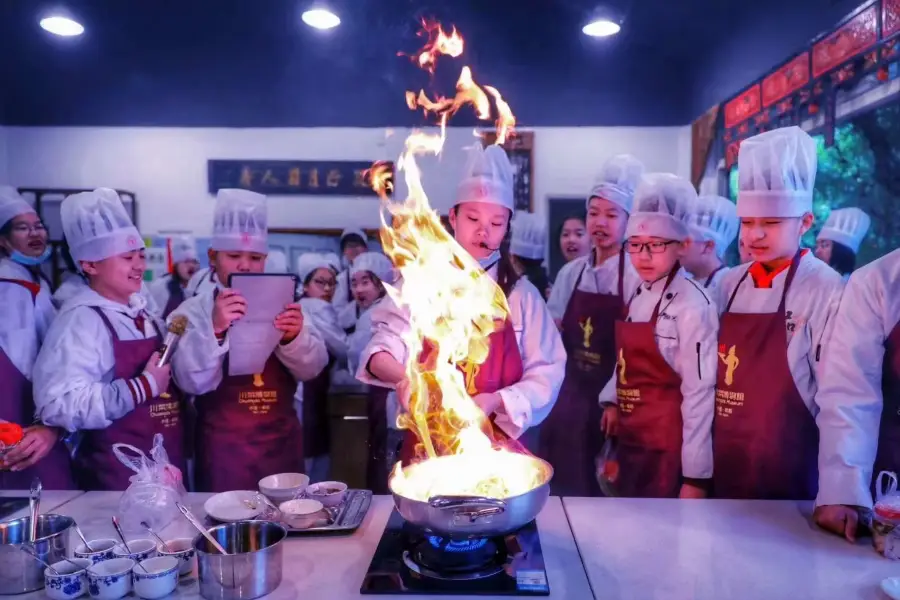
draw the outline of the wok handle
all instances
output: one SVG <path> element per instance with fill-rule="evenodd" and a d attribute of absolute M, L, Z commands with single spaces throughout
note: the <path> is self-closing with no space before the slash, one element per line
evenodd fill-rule
<path fill-rule="evenodd" d="M 488 517 L 504 513 L 506 509 L 506 504 L 503 500 L 474 496 L 437 496 L 429 499 L 429 505 L 436 509 L 444 511 L 452 511 L 455 518 L 466 517 L 471 524 L 484 517 Z"/>

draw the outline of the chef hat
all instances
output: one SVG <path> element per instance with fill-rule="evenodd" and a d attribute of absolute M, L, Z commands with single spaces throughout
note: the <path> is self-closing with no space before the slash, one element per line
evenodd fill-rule
<path fill-rule="evenodd" d="M 637 159 L 631 155 L 623 154 L 612 157 L 606 161 L 591 190 L 587 200 L 587 206 L 589 207 L 590 199 L 596 197 L 605 199 L 616 204 L 628 213 L 632 211 L 632 205 L 635 191 L 639 184 L 645 169 L 643 164 Z"/>
<path fill-rule="evenodd" d="M 342 265 L 340 257 L 336 254 L 332 252 L 329 252 L 322 255 L 325 260 L 327 264 L 335 273 L 339 273 L 341 271 Z"/>
<path fill-rule="evenodd" d="M 189 260 L 198 260 L 198 256 L 195 241 L 192 235 L 180 235 L 178 236 L 173 236 L 171 240 L 171 248 L 172 262 L 177 264 Z"/>
<path fill-rule="evenodd" d="M 692 238 L 699 241 L 714 241 L 717 254 L 721 257 L 737 236 L 740 222 L 737 216 L 735 203 L 728 199 L 717 195 L 704 195 L 699 198 L 688 219 L 688 229 Z"/>
<path fill-rule="evenodd" d="M 812 200 L 817 166 L 816 143 L 808 134 L 798 127 L 792 126 L 762 133 L 743 141 L 740 146 L 738 164 L 739 188 L 737 206 L 738 217 L 770 217 L 774 218 L 799 217 L 812 211 Z"/>
<path fill-rule="evenodd" d="M 265 196 L 251 191 L 239 189 L 220 189 L 216 199 L 211 249 L 218 251 L 245 251 L 263 254 L 268 253 L 267 240 L 267 205 Z"/>
<path fill-rule="evenodd" d="M 344 244 L 348 237 L 354 236 L 359 237 L 362 242 L 366 244 L 368 243 L 367 236 L 363 230 L 356 228 L 348 228 L 343 230 L 340 237 L 340 246 L 343 251 Z"/>
<path fill-rule="evenodd" d="M 117 192 L 107 188 L 100 188 L 90 192 L 83 192 L 69 196 L 61 203 L 61 218 L 64 235 L 69 245 L 71 255 L 76 262 L 85 261 L 98 261 L 146 247 L 138 231 L 134 226 Z"/>
<path fill-rule="evenodd" d="M 655 173 L 646 176 L 635 191 L 633 207 L 626 229 L 626 237 L 641 235 L 652 236 L 670 240 L 682 241 L 688 237 L 687 220 L 697 201 L 697 194 L 692 184 L 683 178 L 667 173 Z"/>
<path fill-rule="evenodd" d="M 279 250 L 270 250 L 267 255 L 265 263 L 265 273 L 272 273 L 283 274 L 288 272 L 287 258 L 283 252 Z"/>
<path fill-rule="evenodd" d="M 332 269 L 330 261 L 326 255 L 313 252 L 308 252 L 299 256 L 296 262 L 297 273 L 301 282 L 305 283 L 309 276 L 319 269 Z"/>
<path fill-rule="evenodd" d="M 501 146 L 491 145 L 484 149 L 480 144 L 476 144 L 468 150 L 467 164 L 463 172 L 463 177 L 457 188 L 456 197 L 454 207 L 467 202 L 476 202 L 493 204 L 505 207 L 514 213 L 513 176 L 513 169 L 505 151 Z"/>
<path fill-rule="evenodd" d="M 10 186 L 0 186 L 0 229 L 16 217 L 23 214 L 36 212 L 32 206 L 20 195 L 16 189 Z"/>
<path fill-rule="evenodd" d="M 528 213 L 521 213 L 516 216 L 511 225 L 512 229 L 510 248 L 511 254 L 528 259 L 544 259 L 547 241 L 547 229 L 543 221 L 536 215 Z"/>
<path fill-rule="evenodd" d="M 358 273 L 363 272 L 370 272 L 379 278 L 382 282 L 393 283 L 394 279 L 394 268 L 389 258 L 383 254 L 376 252 L 365 252 L 356 257 L 350 269 L 350 276 L 352 277 Z"/>
<path fill-rule="evenodd" d="M 865 237 L 870 227 L 870 217 L 861 209 L 854 207 L 832 210 L 823 228 L 818 235 L 817 240 L 830 240 L 841 244 L 852 250 L 854 254 L 858 252 L 860 244 Z"/>

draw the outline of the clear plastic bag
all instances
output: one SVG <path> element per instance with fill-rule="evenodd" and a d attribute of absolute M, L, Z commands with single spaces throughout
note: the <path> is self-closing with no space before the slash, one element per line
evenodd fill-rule
<path fill-rule="evenodd" d="M 617 484 L 619 473 L 619 463 L 617 459 L 617 446 L 615 437 L 608 437 L 604 443 L 600 453 L 595 459 L 596 475 L 597 482 L 605 496 L 610 497 L 618 497 Z"/>
<path fill-rule="evenodd" d="M 871 527 L 873 535 L 873 542 L 877 551 L 886 557 L 895 560 L 900 559 L 900 509 L 900 493 L 898 493 L 898 480 L 896 474 L 882 470 L 875 481 L 876 501 L 873 512 Z"/>
<path fill-rule="evenodd" d="M 149 458 L 139 449 L 127 444 L 113 444 L 113 451 L 117 458 L 135 473 L 130 479 L 130 484 L 120 498 L 117 516 L 125 530 L 144 530 L 140 521 L 145 521 L 155 530 L 160 531 L 181 513 L 175 504 L 182 501 L 186 494 L 181 471 L 170 463 L 164 447 L 162 434 L 155 434 Z"/>

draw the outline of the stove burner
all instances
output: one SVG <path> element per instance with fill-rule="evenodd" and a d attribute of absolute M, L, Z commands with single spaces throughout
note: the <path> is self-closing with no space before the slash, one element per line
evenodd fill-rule
<path fill-rule="evenodd" d="M 442 550 L 446 552 L 462 553 L 473 552 L 483 548 L 488 542 L 488 538 L 480 538 L 468 540 L 451 540 L 434 535 L 428 537 L 428 541 L 435 549 Z"/>
<path fill-rule="evenodd" d="M 453 540 L 430 534 L 409 550 L 403 552 L 404 563 L 412 571 L 429 578 L 445 580 L 470 580 L 490 577 L 502 571 L 507 562 L 507 553 L 500 549 L 501 545 L 487 538 L 479 538 L 467 540 Z"/>

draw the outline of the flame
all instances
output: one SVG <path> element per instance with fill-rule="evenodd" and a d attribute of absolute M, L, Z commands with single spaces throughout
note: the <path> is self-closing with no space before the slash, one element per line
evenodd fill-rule
<path fill-rule="evenodd" d="M 422 28 L 416 35 L 429 39 L 416 56 L 416 61 L 420 67 L 433 74 L 435 70 L 437 57 L 441 54 L 459 58 L 464 49 L 464 42 L 454 26 L 448 36 L 439 23 L 422 20 Z"/>

